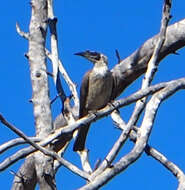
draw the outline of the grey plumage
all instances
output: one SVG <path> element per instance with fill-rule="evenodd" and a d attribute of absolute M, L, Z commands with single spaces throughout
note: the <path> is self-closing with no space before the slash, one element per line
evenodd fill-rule
<path fill-rule="evenodd" d="M 80 90 L 80 103 L 79 118 L 81 118 L 88 114 L 89 111 L 94 111 L 104 107 L 111 99 L 112 88 L 113 82 L 111 73 L 108 69 L 107 63 L 107 57 L 104 55 L 96 52 L 86 51 L 84 52 L 76 53 L 75 55 L 83 56 L 84 57 L 93 63 L 94 65 L 93 69 L 89 71 L 85 74 L 83 79 L 82 82 Z M 77 137 L 74 144 L 73 150 L 76 151 L 80 151 L 84 150 L 85 146 L 86 137 L 89 129 L 89 125 L 85 126 L 83 126 L 79 129 Z"/>

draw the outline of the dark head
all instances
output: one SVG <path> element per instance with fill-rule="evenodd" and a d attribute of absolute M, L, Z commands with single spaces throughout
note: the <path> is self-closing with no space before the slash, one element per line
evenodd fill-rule
<path fill-rule="evenodd" d="M 73 54 L 76 55 L 81 56 L 87 59 L 93 63 L 100 62 L 101 61 L 102 63 L 102 61 L 106 63 L 107 63 L 107 57 L 104 55 L 100 53 L 94 51 L 90 51 L 88 50 L 86 51 Z"/>

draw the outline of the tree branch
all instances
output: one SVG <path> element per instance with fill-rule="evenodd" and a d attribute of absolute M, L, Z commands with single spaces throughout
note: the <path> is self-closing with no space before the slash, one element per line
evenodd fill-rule
<path fill-rule="evenodd" d="M 76 85 L 73 83 L 65 69 L 61 61 L 62 60 L 58 60 L 58 64 L 60 65 L 58 65 L 60 73 L 61 73 L 64 78 L 64 79 L 68 85 L 70 90 L 72 94 L 72 97 L 74 101 L 75 106 L 74 107 L 78 109 L 79 107 L 79 101 L 78 94 L 76 89 Z M 50 60 L 52 60 L 52 56 L 50 52 L 48 51 L 50 50 L 45 49 L 46 53 L 46 54 Z M 76 115 L 78 115 L 77 113 Z"/>
<path fill-rule="evenodd" d="M 30 36 L 29 37 L 29 33 L 26 33 L 22 31 L 18 23 L 16 23 L 16 30 L 19 35 L 24 38 L 28 40 L 29 40 Z"/>
<path fill-rule="evenodd" d="M 112 102 L 112 105 L 109 104 L 104 108 L 96 112 L 96 114 L 91 114 L 83 118 L 78 120 L 74 123 L 69 125 L 62 128 L 57 129 L 54 133 L 50 135 L 45 139 L 39 143 L 37 143 L 41 146 L 45 146 L 62 135 L 63 134 L 67 135 L 67 134 L 71 133 L 78 128 L 83 125 L 97 120 L 108 115 L 109 114 L 113 111 L 120 108 L 135 102 L 137 100 L 154 93 L 170 85 L 177 85 L 182 88 L 185 88 L 185 77 L 180 79 L 164 83 L 156 84 L 158 85 L 151 86 L 143 90 L 140 90 L 128 97 Z M 0 165 L 0 171 L 4 170 L 12 164 L 19 160 L 34 152 L 36 150 L 32 147 L 28 147 L 21 150 L 9 157 L 9 159 L 4 160 Z"/>
<path fill-rule="evenodd" d="M 137 160 L 141 155 L 144 150 L 146 145 L 153 126 L 154 121 L 156 114 L 157 111 L 161 102 L 176 92 L 181 89 L 184 89 L 185 87 L 184 85 L 182 86 L 177 83 L 175 84 L 177 85 L 170 85 L 159 92 L 158 92 L 152 96 L 151 100 L 147 104 L 145 113 L 143 121 L 141 125 L 141 127 L 138 132 L 138 137 L 134 147 L 131 151 L 131 152 L 126 155 L 119 160 L 114 166 L 108 168 L 94 179 L 90 179 L 91 182 L 80 189 L 82 190 L 86 189 L 91 190 L 89 189 L 99 188 L 106 183 L 112 178 L 124 170 L 131 164 Z"/>
<path fill-rule="evenodd" d="M 158 36 L 158 39 L 156 44 L 154 50 L 153 54 L 148 64 L 147 70 L 142 84 L 142 89 L 146 88 L 146 87 L 150 86 L 151 82 L 152 81 L 155 74 L 157 70 L 158 63 L 157 61 L 159 56 L 160 50 L 161 50 L 163 45 L 165 41 L 166 36 L 166 32 L 169 20 L 170 20 L 170 16 L 171 0 L 164 0 L 163 10 L 162 12 L 162 16 L 160 32 Z"/>
<path fill-rule="evenodd" d="M 15 138 L 17 139 L 13 139 L 5 143 L 0 146 L 0 154 L 1 154 L 7 150 L 11 148 L 22 144 L 26 144 L 27 143 L 24 139 L 20 138 Z M 27 138 L 34 142 L 40 142 L 41 140 L 40 138 L 36 137 L 29 137 Z"/>
<path fill-rule="evenodd" d="M 45 50 L 46 38 L 48 23 L 48 5 L 47 0 L 32 0 L 31 3 L 32 12 L 29 27 L 29 36 L 30 34 L 29 43 L 29 49 L 28 54 L 30 69 L 30 73 L 32 88 L 32 93 L 33 113 L 35 122 L 36 136 L 43 139 L 48 137 L 47 136 L 53 132 L 52 117 L 50 103 L 49 91 L 48 78 L 46 63 L 46 55 Z M 37 175 L 37 181 L 39 184 L 41 190 L 56 190 L 55 179 L 55 175 L 53 167 L 54 158 L 47 156 L 40 152 L 35 152 L 34 155 L 36 175 Z M 40 148 L 32 142 L 28 142 L 33 146 Z"/>
<path fill-rule="evenodd" d="M 170 18 L 170 14 L 171 2 L 170 0 L 164 0 L 161 23 L 160 32 L 158 36 L 157 41 L 155 46 L 154 51 L 150 60 L 149 61 L 145 75 L 143 80 L 141 89 L 143 89 L 149 86 L 151 86 L 150 85 L 157 70 L 158 63 L 157 61 L 159 56 L 160 50 L 161 50 L 165 40 L 166 36 L 166 31 L 168 23 Z M 145 97 L 140 100 L 136 102 L 136 105 L 128 123 L 129 126 L 134 126 L 139 118 L 139 117 L 143 110 L 145 106 L 147 99 L 147 97 Z"/>
<path fill-rule="evenodd" d="M 145 43 L 133 53 L 114 67 L 111 71 L 113 75 L 114 79 L 114 85 L 115 87 L 113 91 L 113 96 L 112 98 L 114 99 L 120 95 L 123 91 L 125 89 L 140 76 L 146 72 L 147 65 L 153 53 L 157 39 L 158 39 L 158 35 L 155 35 L 155 36 L 146 41 Z M 185 19 L 182 20 L 172 25 L 167 27 L 166 36 L 166 38 L 162 48 L 160 51 L 157 61 L 158 63 L 165 57 L 170 54 L 174 54 L 177 50 L 185 46 L 185 31 Z"/>
<path fill-rule="evenodd" d="M 57 91 L 59 96 L 60 96 L 62 104 L 64 104 L 65 98 L 66 100 L 66 95 L 62 86 L 59 73 L 58 64 L 59 66 L 58 62 L 59 58 L 58 53 L 58 47 L 57 30 L 56 28 L 57 18 L 54 17 L 53 8 L 53 2 L 52 0 L 48 0 L 48 21 L 51 37 L 51 59 L 53 67 L 53 77 L 54 83 L 56 86 Z"/>

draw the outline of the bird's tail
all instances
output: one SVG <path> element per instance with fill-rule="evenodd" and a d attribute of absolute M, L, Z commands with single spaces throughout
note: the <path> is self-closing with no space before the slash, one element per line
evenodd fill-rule
<path fill-rule="evenodd" d="M 91 125 L 87 125 L 80 127 L 80 128 L 78 132 L 77 136 L 74 143 L 73 150 L 74 151 L 81 151 L 85 149 L 85 145 L 86 139 L 88 133 L 89 127 Z"/>

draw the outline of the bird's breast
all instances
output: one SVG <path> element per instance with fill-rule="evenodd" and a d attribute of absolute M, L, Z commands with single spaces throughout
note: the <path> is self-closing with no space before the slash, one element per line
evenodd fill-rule
<path fill-rule="evenodd" d="M 89 83 L 88 96 L 86 102 L 86 109 L 89 110 L 95 110 L 99 109 L 103 107 L 110 101 L 110 97 L 112 92 L 112 78 L 111 74 L 109 70 L 100 70 L 97 72 L 91 72 L 89 78 Z"/>

